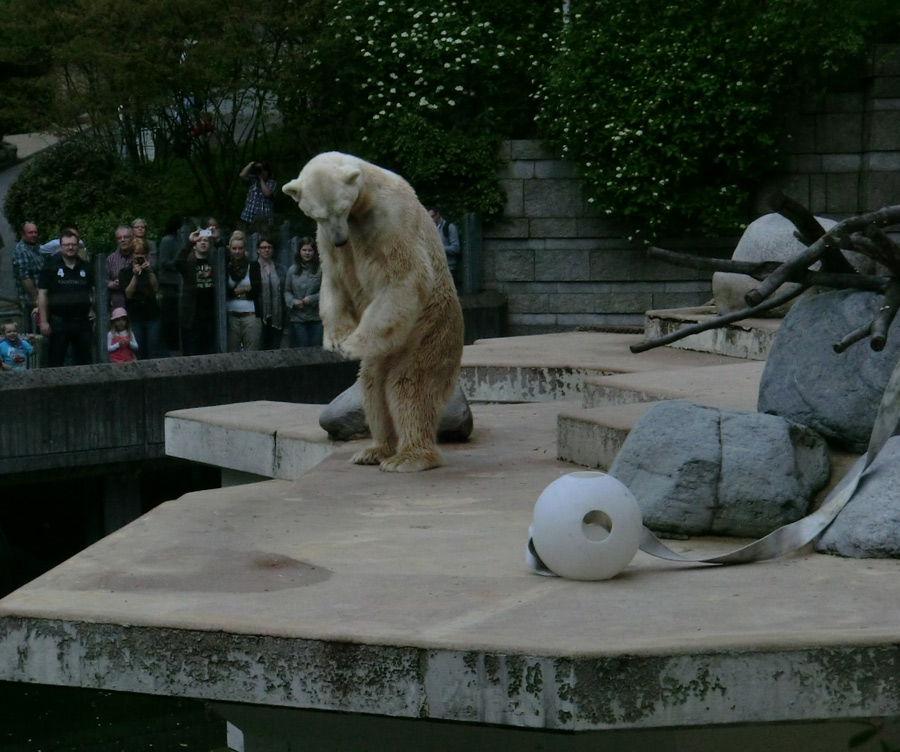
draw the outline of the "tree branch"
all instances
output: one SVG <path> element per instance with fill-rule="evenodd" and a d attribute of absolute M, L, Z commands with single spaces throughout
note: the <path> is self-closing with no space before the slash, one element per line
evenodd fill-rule
<path fill-rule="evenodd" d="M 750 307 L 714 318 L 708 321 L 687 326 L 658 338 L 646 341 L 638 345 L 631 346 L 630 350 L 634 353 L 639 353 L 677 341 L 691 335 L 719 327 L 745 318 L 749 318 L 784 304 L 797 297 L 807 290 L 810 286 L 801 284 L 774 297 L 757 306 Z"/>

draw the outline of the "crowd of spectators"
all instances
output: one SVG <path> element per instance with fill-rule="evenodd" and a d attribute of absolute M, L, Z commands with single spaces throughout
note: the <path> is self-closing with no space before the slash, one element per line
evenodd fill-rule
<path fill-rule="evenodd" d="M 146 220 L 139 218 L 116 228 L 108 253 L 87 253 L 75 224 L 64 225 L 57 238 L 41 246 L 39 227 L 27 221 L 18 228 L 19 239 L 13 251 L 13 269 L 20 312 L 16 320 L 1 321 L 0 370 L 23 370 L 41 336 L 46 342 L 46 366 L 89 364 L 98 360 L 118 363 L 182 355 L 199 355 L 219 352 L 220 310 L 224 310 L 225 349 L 232 352 L 322 345 L 321 322 L 318 315 L 318 299 L 321 276 L 314 241 L 307 237 L 294 242 L 298 248 L 289 271 L 279 261 L 274 236 L 264 232 L 223 232 L 216 218 L 208 217 L 188 233 L 181 218 L 171 218 L 157 244 L 150 236 Z M 105 347 L 95 356 L 96 325 L 101 307 L 109 324 Z"/>

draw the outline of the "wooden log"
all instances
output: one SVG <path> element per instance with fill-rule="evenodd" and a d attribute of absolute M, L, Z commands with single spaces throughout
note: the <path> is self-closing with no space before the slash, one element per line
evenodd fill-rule
<path fill-rule="evenodd" d="M 793 223 L 799 232 L 798 239 L 808 246 L 823 237 L 827 233 L 815 216 L 808 209 L 798 202 L 788 197 L 780 191 L 775 191 L 770 200 L 770 205 L 773 210 Z M 853 267 L 839 250 L 829 246 L 821 258 L 822 271 L 847 274 L 856 272 Z"/>
<path fill-rule="evenodd" d="M 780 262 L 750 262 L 727 259 L 703 257 L 675 252 L 651 246 L 647 251 L 648 256 L 679 266 L 705 270 L 719 271 L 746 275 L 761 281 L 780 266 Z M 883 292 L 889 281 L 890 277 L 875 275 L 839 274 L 807 270 L 798 281 L 806 284 L 832 287 L 840 289 L 849 288 Z"/>
<path fill-rule="evenodd" d="M 872 338 L 869 344 L 874 351 L 879 352 L 883 350 L 886 344 L 889 329 L 900 308 L 900 280 L 893 279 L 889 285 L 885 294 L 884 302 L 872 322 Z"/>

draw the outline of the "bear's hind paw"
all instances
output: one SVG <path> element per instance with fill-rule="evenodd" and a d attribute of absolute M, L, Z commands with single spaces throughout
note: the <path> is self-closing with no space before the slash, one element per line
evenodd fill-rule
<path fill-rule="evenodd" d="M 443 464 L 441 454 L 435 449 L 414 453 L 401 452 L 382 461 L 380 465 L 380 470 L 386 472 L 418 472 L 438 467 Z"/>
<path fill-rule="evenodd" d="M 383 447 L 377 446 L 373 446 L 355 453 L 351 458 L 351 463 L 362 465 L 378 465 L 385 461 L 390 455 L 385 451 Z"/>

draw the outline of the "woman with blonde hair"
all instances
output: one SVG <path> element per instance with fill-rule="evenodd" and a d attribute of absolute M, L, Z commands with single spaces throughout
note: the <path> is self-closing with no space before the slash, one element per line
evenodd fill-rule
<path fill-rule="evenodd" d="M 226 280 L 227 339 L 229 352 L 254 351 L 259 349 L 262 323 L 257 310 L 259 294 L 258 278 L 250 272 L 251 265 L 248 257 L 246 239 L 244 233 L 235 230 L 229 241 Z"/>

